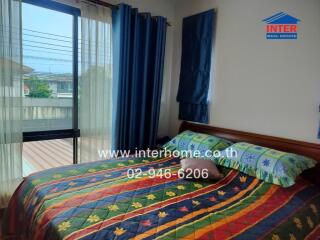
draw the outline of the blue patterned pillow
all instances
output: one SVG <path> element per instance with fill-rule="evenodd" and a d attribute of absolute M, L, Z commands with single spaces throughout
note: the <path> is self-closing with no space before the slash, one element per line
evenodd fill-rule
<path fill-rule="evenodd" d="M 164 148 L 169 151 L 175 151 L 173 150 L 182 151 L 191 151 L 189 152 L 196 151 L 196 150 L 200 152 L 202 156 L 203 156 L 206 151 L 224 150 L 226 148 L 231 145 L 232 145 L 232 142 L 228 141 L 228 140 L 213 136 L 201 133 L 197 133 L 188 130 L 183 132 L 175 137 L 170 141 L 163 145 L 163 149 Z"/>
<path fill-rule="evenodd" d="M 305 170 L 313 167 L 316 165 L 316 161 L 312 159 L 299 155 L 280 151 L 243 142 L 234 144 L 223 151 L 222 152 L 222 157 L 213 159 L 216 164 L 235 169 L 265 181 L 286 187 L 292 186 L 295 182 L 296 177 Z"/>

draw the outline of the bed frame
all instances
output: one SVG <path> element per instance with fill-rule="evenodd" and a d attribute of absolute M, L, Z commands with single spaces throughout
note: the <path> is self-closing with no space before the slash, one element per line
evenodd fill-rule
<path fill-rule="evenodd" d="M 320 186 L 320 144 L 317 144 L 294 140 L 252 133 L 234 130 L 222 128 L 206 125 L 197 124 L 184 121 L 181 125 L 179 131 L 180 132 L 187 130 L 204 133 L 217 136 L 223 138 L 227 139 L 234 142 L 240 142 L 242 141 L 283 151 L 294 153 L 306 156 L 315 159 L 318 163 L 316 167 L 312 169 L 305 171 L 302 176 L 312 182 Z"/>

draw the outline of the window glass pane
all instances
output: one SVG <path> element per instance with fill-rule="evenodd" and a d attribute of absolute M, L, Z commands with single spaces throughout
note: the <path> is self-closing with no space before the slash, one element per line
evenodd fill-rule
<path fill-rule="evenodd" d="M 81 33 L 82 35 L 81 28 L 81 17 L 78 17 L 78 76 L 80 79 L 81 75 L 81 56 L 82 58 L 81 53 L 82 49 L 81 44 L 82 40 Z"/>
<path fill-rule="evenodd" d="M 71 15 L 24 3 L 23 4 L 22 12 L 23 26 L 23 54 L 24 74 L 23 79 L 24 83 L 23 88 L 24 97 L 23 101 L 24 107 L 23 112 L 24 120 L 23 127 L 25 132 L 55 130 L 68 129 L 72 129 L 73 85 L 73 41 L 72 37 L 73 31 L 73 16 Z"/>
<path fill-rule="evenodd" d="M 23 143 L 23 175 L 26 176 L 32 173 L 43 170 L 73 164 L 73 139 L 72 138 L 68 139 L 64 139 L 41 141 L 31 142 L 27 142 Z"/>

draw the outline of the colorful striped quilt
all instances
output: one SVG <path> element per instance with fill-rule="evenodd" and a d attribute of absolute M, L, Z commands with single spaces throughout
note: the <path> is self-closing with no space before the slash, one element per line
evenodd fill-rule
<path fill-rule="evenodd" d="M 213 240 L 236 239 L 251 240 L 260 239 L 281 240 L 288 239 L 292 240 L 315 239 L 320 235 L 320 189 L 300 178 L 294 186 L 286 188 L 267 183 L 234 170 L 223 168 L 224 178 L 218 182 L 180 179 L 174 174 L 169 178 L 158 176 L 152 179 L 148 174 L 148 169 L 170 169 L 173 173 L 179 170 L 179 159 L 175 158 L 150 159 L 134 158 L 109 160 L 87 164 L 59 168 L 37 173 L 26 178 L 16 191 L 7 210 L 3 228 L 6 236 L 20 236 L 20 239 L 96 239 L 203 239 Z M 141 168 L 143 175 L 139 178 L 128 178 L 127 170 L 131 168 Z"/>

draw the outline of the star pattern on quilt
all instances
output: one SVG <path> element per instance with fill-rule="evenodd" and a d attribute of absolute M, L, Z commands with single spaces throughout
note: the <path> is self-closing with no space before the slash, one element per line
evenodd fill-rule
<path fill-rule="evenodd" d="M 78 184 L 76 183 L 72 181 L 72 183 L 71 181 L 68 185 L 70 186 L 74 186 Z"/>
<path fill-rule="evenodd" d="M 87 221 L 91 223 L 99 222 L 100 221 L 100 217 L 96 215 L 91 215 L 89 216 Z"/>
<path fill-rule="evenodd" d="M 183 212 L 187 212 L 190 210 L 185 206 L 182 207 L 181 208 L 180 206 L 179 211 Z"/>
<path fill-rule="evenodd" d="M 124 234 L 126 231 L 124 228 L 121 228 L 117 227 L 115 231 L 114 232 L 114 233 L 116 236 L 120 236 Z"/>
<path fill-rule="evenodd" d="M 197 183 L 193 185 L 195 186 L 194 187 L 198 188 L 202 188 L 204 186 L 201 184 Z"/>
<path fill-rule="evenodd" d="M 141 208 L 143 205 L 139 202 L 133 202 L 132 205 L 132 207 L 137 208 Z"/>
<path fill-rule="evenodd" d="M 65 221 L 67 222 L 62 222 L 62 223 L 58 225 L 58 230 L 59 232 L 64 231 L 66 231 L 69 227 L 70 229 L 71 225 L 69 221 Z"/>
<path fill-rule="evenodd" d="M 313 204 L 311 204 L 310 207 L 311 208 L 313 213 L 316 214 L 318 213 L 317 207 Z"/>
<path fill-rule="evenodd" d="M 213 202 L 217 201 L 216 197 L 212 196 L 214 197 L 210 197 L 209 199 L 212 203 Z"/>
<path fill-rule="evenodd" d="M 223 191 L 218 191 L 218 195 L 223 196 L 227 193 Z"/>
<path fill-rule="evenodd" d="M 275 234 L 272 235 L 272 240 L 280 240 L 282 239 L 278 236 L 280 235 Z"/>
<path fill-rule="evenodd" d="M 142 226 L 147 227 L 151 226 L 152 224 L 150 220 L 148 219 L 149 220 L 144 220 L 140 222 Z"/>
<path fill-rule="evenodd" d="M 245 183 L 247 181 L 247 177 L 243 176 L 240 176 L 239 179 L 241 183 Z"/>
<path fill-rule="evenodd" d="M 161 218 L 165 218 L 168 214 L 165 212 L 160 211 L 158 214 L 158 217 Z"/>
<path fill-rule="evenodd" d="M 307 222 L 310 228 L 313 229 L 314 228 L 314 224 L 311 218 L 308 216 L 307 218 Z"/>
<path fill-rule="evenodd" d="M 172 197 L 176 196 L 176 193 L 171 191 L 167 192 L 166 191 L 166 195 L 170 197 Z"/>
<path fill-rule="evenodd" d="M 152 200 L 156 199 L 156 196 L 154 194 L 151 194 L 147 195 L 147 197 L 148 200 Z"/>
<path fill-rule="evenodd" d="M 119 210 L 119 207 L 115 204 L 113 204 L 106 207 L 109 209 L 109 210 L 114 212 L 115 211 Z"/>
<path fill-rule="evenodd" d="M 196 206 L 200 205 L 200 202 L 195 200 L 192 200 L 192 204 Z"/>
<path fill-rule="evenodd" d="M 293 220 L 295 224 L 298 229 L 302 229 L 303 228 L 301 220 L 299 218 L 295 217 Z"/>
<path fill-rule="evenodd" d="M 289 236 L 289 240 L 297 240 L 294 234 L 290 233 Z"/>

